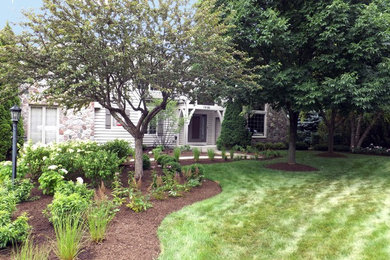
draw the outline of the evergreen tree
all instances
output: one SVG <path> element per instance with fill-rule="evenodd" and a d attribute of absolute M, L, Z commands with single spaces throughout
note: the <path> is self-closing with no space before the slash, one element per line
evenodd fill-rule
<path fill-rule="evenodd" d="M 229 101 L 227 105 L 225 115 L 222 124 L 221 134 L 217 142 L 218 148 L 224 147 L 229 148 L 233 147 L 235 145 L 239 145 L 244 147 L 250 144 L 251 138 L 250 133 L 246 127 L 247 123 L 246 118 L 241 115 L 242 109 L 242 104 L 236 101 L 235 102 Z"/>
<path fill-rule="evenodd" d="M 1 99 L 0 106 L 0 161 L 7 159 L 9 157 L 12 147 L 12 124 L 11 119 L 10 108 L 14 105 L 20 105 L 20 101 L 18 97 L 15 93 L 18 93 L 15 85 L 11 87 L 7 85 L 7 92 L 5 86 L 8 83 L 4 81 L 2 76 L 4 72 L 2 69 L 0 76 L 0 101 Z M 9 25 L 7 24 L 4 29 L 0 31 L 0 47 L 8 45 L 13 44 L 12 39 L 14 35 Z M 21 119 L 18 124 L 18 136 L 19 144 L 23 144 L 23 139 L 24 133 L 23 126 L 23 122 Z M 7 61 L 1 58 L 0 62 L 4 63 Z"/>

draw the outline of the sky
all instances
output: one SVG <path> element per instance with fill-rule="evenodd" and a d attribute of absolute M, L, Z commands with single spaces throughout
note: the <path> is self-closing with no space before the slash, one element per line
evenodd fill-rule
<path fill-rule="evenodd" d="M 42 4 L 42 0 L 0 0 L 0 30 L 6 25 L 7 21 L 9 22 L 15 33 L 20 33 L 22 29 L 20 26 L 14 25 L 14 23 L 19 23 L 25 19 L 21 12 L 23 10 L 27 10 L 32 9 L 38 11 Z M 192 0 L 189 2 L 193 3 L 197 0 Z"/>
<path fill-rule="evenodd" d="M 38 10 L 42 5 L 42 0 L 0 0 L 0 28 L 2 28 L 6 25 L 7 21 L 8 21 L 15 32 L 18 33 L 21 31 L 21 27 L 13 25 L 12 23 L 18 23 L 24 20 L 26 20 L 25 19 L 21 12 L 23 10 L 27 10 L 31 9 Z"/>

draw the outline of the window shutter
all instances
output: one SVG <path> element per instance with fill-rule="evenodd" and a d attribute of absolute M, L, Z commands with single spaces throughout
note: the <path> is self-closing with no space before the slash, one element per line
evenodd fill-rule
<path fill-rule="evenodd" d="M 159 136 L 163 136 L 164 132 L 164 120 L 159 119 L 158 121 L 157 134 Z"/>
<path fill-rule="evenodd" d="M 105 111 L 105 128 L 107 129 L 111 129 L 111 115 L 109 110 L 107 108 Z"/>

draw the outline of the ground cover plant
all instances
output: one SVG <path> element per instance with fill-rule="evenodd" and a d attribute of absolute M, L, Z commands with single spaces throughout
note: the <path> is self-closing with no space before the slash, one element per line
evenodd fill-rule
<path fill-rule="evenodd" d="M 346 154 L 347 158 L 321 158 L 315 156 L 317 152 L 297 152 L 297 162 L 315 167 L 319 171 L 307 172 L 288 172 L 266 169 L 265 165 L 276 162 L 282 162 L 286 159 L 279 159 L 262 161 L 248 160 L 230 163 L 205 165 L 205 177 L 220 182 L 223 192 L 210 199 L 192 205 L 170 215 L 162 222 L 158 232 L 162 245 L 161 259 L 317 259 L 343 258 L 348 259 L 388 259 L 390 255 L 388 248 L 388 222 L 390 199 L 390 162 L 387 157 Z"/>

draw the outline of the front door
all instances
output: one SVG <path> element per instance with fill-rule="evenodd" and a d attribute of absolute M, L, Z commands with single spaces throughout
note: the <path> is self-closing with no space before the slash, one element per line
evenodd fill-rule
<path fill-rule="evenodd" d="M 189 130 L 188 141 L 191 142 L 206 142 L 207 122 L 207 115 L 202 115 L 196 114 L 192 116 L 189 126 Z"/>

